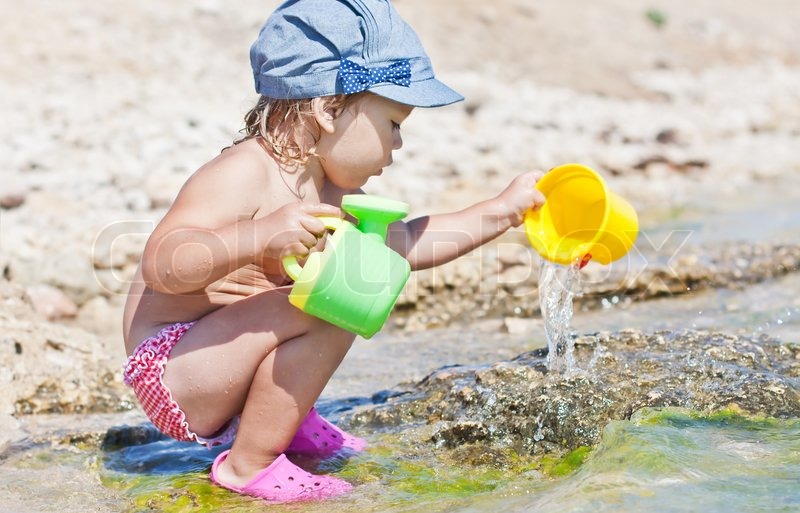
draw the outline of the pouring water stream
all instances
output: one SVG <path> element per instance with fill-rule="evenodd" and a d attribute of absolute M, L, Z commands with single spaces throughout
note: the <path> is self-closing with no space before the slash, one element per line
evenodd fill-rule
<path fill-rule="evenodd" d="M 570 324 L 573 314 L 573 299 L 580 286 L 580 265 L 564 266 L 542 259 L 540 268 L 539 287 L 540 307 L 546 336 L 548 343 L 547 366 L 549 371 L 566 375 L 570 375 L 578 370 L 574 356 L 574 340 L 570 328 Z"/>

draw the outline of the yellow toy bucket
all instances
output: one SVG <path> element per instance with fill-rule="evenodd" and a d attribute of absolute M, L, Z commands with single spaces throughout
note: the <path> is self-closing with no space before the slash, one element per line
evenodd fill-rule
<path fill-rule="evenodd" d="M 546 203 L 537 211 L 529 210 L 525 215 L 524 224 L 528 240 L 541 256 L 553 262 L 565 265 L 578 264 L 581 268 L 592 259 L 603 264 L 608 264 L 624 256 L 632 246 L 638 234 L 638 218 L 634 209 L 626 200 L 609 190 L 603 178 L 594 170 L 579 164 L 564 164 L 550 170 L 535 186 L 546 196 Z"/>

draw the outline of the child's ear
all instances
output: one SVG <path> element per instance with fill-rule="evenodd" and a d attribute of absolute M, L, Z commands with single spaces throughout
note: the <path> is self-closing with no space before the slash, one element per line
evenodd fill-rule
<path fill-rule="evenodd" d="M 330 103 L 325 101 L 323 98 L 318 97 L 311 100 L 311 107 L 315 120 L 322 131 L 331 134 L 335 131 L 334 123 L 333 123 L 336 114 L 330 108 Z"/>

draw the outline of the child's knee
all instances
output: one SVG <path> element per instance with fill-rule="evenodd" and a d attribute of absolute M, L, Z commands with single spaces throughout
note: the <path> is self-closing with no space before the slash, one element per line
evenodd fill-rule
<path fill-rule="evenodd" d="M 355 338 L 355 334 L 321 319 L 309 315 L 310 318 L 308 322 L 309 334 L 323 336 L 328 340 L 335 340 L 344 343 L 352 344 Z"/>

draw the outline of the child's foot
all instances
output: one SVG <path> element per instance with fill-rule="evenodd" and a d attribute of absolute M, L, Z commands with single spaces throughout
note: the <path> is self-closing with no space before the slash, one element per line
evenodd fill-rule
<path fill-rule="evenodd" d="M 213 464 L 210 475 L 211 480 L 218 485 L 235 492 L 259 498 L 278 503 L 330 498 L 347 493 L 352 489 L 352 485 L 345 481 L 331 476 L 324 476 L 314 475 L 303 470 L 292 463 L 282 454 L 271 464 L 255 476 L 252 480 L 242 487 L 230 486 L 219 481 L 218 475 L 219 466 L 227 457 L 230 451 L 225 451 L 218 455 Z"/>
<path fill-rule="evenodd" d="M 342 450 L 354 452 L 360 452 L 366 447 L 367 443 L 364 439 L 351 435 L 340 429 L 319 415 L 315 408 L 312 408 L 301 424 L 295 436 L 285 452 L 289 453 L 324 458 L 328 457 Z"/>

